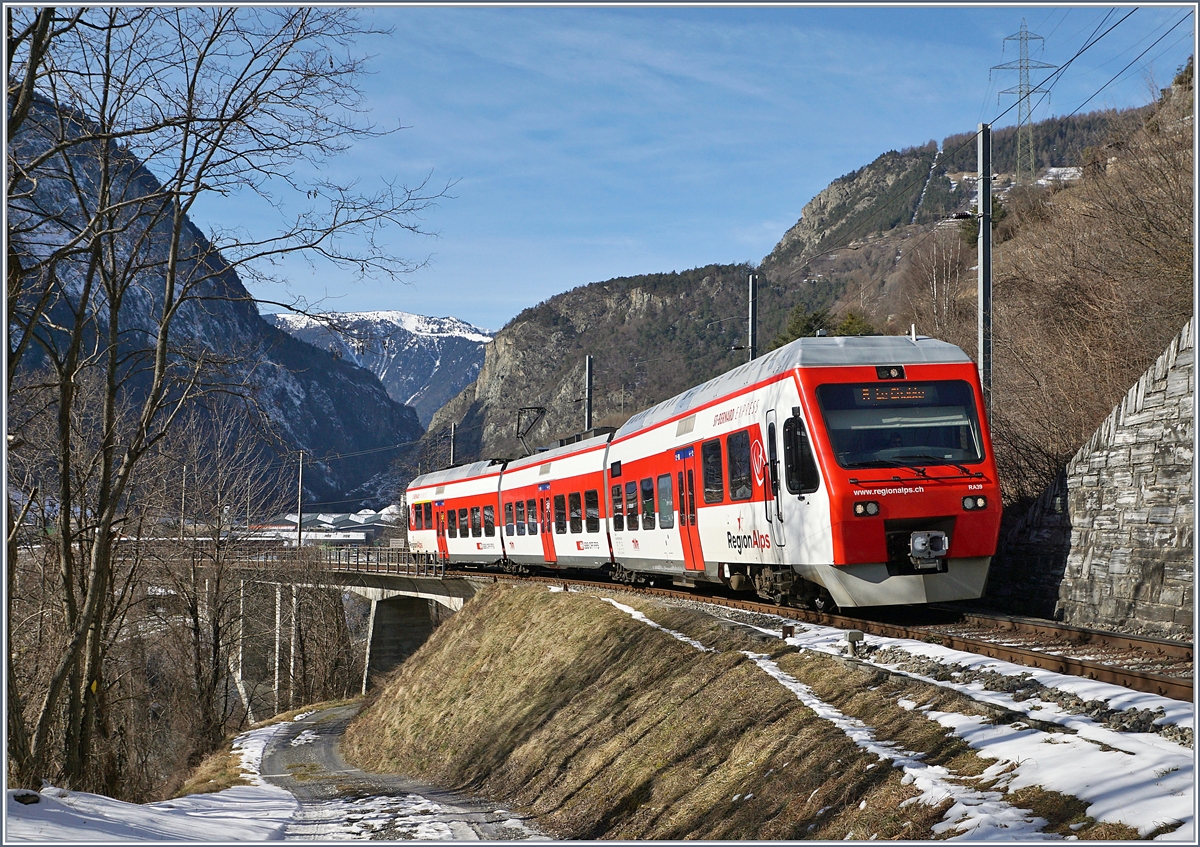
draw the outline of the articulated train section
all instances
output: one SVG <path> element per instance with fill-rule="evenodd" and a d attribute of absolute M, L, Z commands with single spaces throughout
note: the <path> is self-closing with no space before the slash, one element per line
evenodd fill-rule
<path fill-rule="evenodd" d="M 410 548 L 452 565 L 495 565 L 511 572 L 602 571 L 628 584 L 721 585 L 782 604 L 826 609 L 934 603 L 981 597 L 999 532 L 1000 492 L 976 367 L 958 347 L 922 336 L 802 338 L 633 416 L 619 430 L 595 431 L 530 456 L 506 462 L 479 462 L 421 475 L 408 488 Z"/>

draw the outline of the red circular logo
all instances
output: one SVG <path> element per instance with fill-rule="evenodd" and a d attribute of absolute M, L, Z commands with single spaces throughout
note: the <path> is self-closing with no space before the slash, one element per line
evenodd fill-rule
<path fill-rule="evenodd" d="M 761 441 L 756 440 L 752 443 L 751 450 L 751 460 L 755 478 L 758 485 L 762 486 L 764 482 L 764 469 L 767 462 L 764 449 Z"/>

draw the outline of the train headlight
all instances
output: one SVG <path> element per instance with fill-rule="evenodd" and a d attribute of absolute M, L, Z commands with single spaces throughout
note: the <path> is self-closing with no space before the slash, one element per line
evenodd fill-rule
<path fill-rule="evenodd" d="M 879 503 L 875 501 L 862 501 L 854 503 L 854 514 L 857 516 L 875 516 L 879 514 L 880 510 Z"/>
<path fill-rule="evenodd" d="M 981 510 L 987 508 L 987 498 L 983 496 L 969 496 L 962 499 L 962 506 L 964 510 L 969 511 Z"/>

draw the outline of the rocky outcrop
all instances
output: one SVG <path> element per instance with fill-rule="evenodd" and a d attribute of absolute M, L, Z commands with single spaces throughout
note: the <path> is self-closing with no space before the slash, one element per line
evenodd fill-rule
<path fill-rule="evenodd" d="M 764 272 L 790 277 L 798 273 L 819 254 L 831 248 L 856 246 L 876 234 L 928 219 L 937 219 L 965 204 L 968 198 L 967 189 L 949 183 L 943 167 L 937 166 L 938 152 L 935 143 L 925 147 L 883 154 L 869 165 L 837 179 L 805 205 L 800 218 L 762 262 Z"/>
<path fill-rule="evenodd" d="M 544 417 L 525 439 L 531 449 L 584 429 L 585 356 L 593 355 L 593 425 L 617 425 L 636 411 L 715 376 L 744 361 L 747 353 L 731 348 L 744 344 L 748 265 L 711 266 L 682 272 L 615 279 L 578 288 L 522 312 L 488 343 L 477 381 L 432 417 L 428 439 L 442 437 L 456 423 L 456 459 L 503 458 L 525 454 L 515 429 L 520 408 L 544 408 Z M 785 288 L 760 288 L 760 333 L 767 340 L 777 331 L 791 302 Z"/>

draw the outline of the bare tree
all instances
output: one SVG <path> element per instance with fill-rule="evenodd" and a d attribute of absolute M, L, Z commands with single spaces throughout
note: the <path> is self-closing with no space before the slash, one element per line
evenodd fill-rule
<path fill-rule="evenodd" d="M 908 260 L 900 287 L 902 326 L 913 322 L 924 333 L 959 345 L 969 350 L 974 349 L 975 295 L 975 280 L 969 269 L 975 252 L 964 245 L 956 227 L 939 227 L 920 240 Z"/>
<path fill-rule="evenodd" d="M 64 16 L 52 9 L 11 9 L 8 17 L 10 132 L 8 155 L 9 296 L 6 316 L 10 330 L 9 396 L 54 421 L 38 451 L 36 486 L 55 513 L 54 540 L 64 645 L 42 683 L 25 692 L 9 677 L 9 750 L 16 783 L 35 786 L 48 777 L 76 786 L 86 779 L 101 689 L 105 640 L 115 638 L 116 540 L 138 486 L 138 472 L 193 399 L 213 388 L 216 369 L 247 379 L 235 356 L 208 348 L 198 327 L 209 302 L 247 298 L 232 273 L 257 274 L 274 257 L 295 252 L 313 254 L 360 274 L 400 275 L 416 265 L 390 251 L 381 236 L 390 230 L 420 231 L 416 215 L 443 193 L 388 184 L 370 194 L 320 178 L 304 183 L 298 175 L 377 131 L 359 119 L 362 60 L 352 55 L 354 41 L 368 31 L 344 9 L 90 7 Z M 278 233 L 199 233 L 187 219 L 200 197 L 252 192 L 284 208 L 283 195 L 306 203 Z M 65 724 L 62 766 L 53 768 L 52 745 Z M 17 509 L 10 503 L 10 541 L 18 530 Z"/>
<path fill-rule="evenodd" d="M 193 744 L 188 763 L 193 766 L 219 746 L 235 715 L 245 715 L 245 703 L 239 703 L 234 657 L 242 634 L 238 565 L 253 550 L 252 521 L 275 513 L 284 506 L 284 496 L 276 482 L 275 455 L 258 431 L 255 408 L 235 398 L 220 395 L 206 398 L 204 410 L 192 409 L 185 422 L 165 439 L 162 452 L 174 466 L 161 477 L 165 487 L 155 501 L 173 503 L 178 492 L 177 543 L 163 544 L 150 584 L 174 597 L 179 607 L 156 623 L 164 641 L 176 643 L 181 666 L 189 668 L 189 710 L 194 715 Z"/>
<path fill-rule="evenodd" d="M 1190 73 L 1186 85 L 1163 100 L 1143 126 L 1137 117 L 1116 128 L 1108 146 L 1090 152 L 1081 184 L 1025 198 L 1013 207 L 1014 235 L 997 253 L 995 269 L 995 394 L 993 432 L 1009 497 L 1037 497 L 1192 314 L 1193 159 Z"/>

